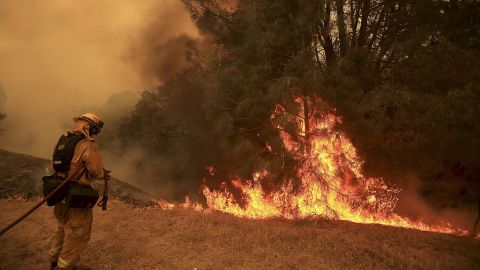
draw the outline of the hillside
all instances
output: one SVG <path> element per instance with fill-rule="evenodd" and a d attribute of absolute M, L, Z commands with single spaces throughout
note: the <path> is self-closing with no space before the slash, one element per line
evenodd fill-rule
<path fill-rule="evenodd" d="M 480 269 L 480 241 L 463 237 L 376 225 L 365 225 L 346 222 L 317 219 L 313 220 L 289 221 L 279 219 L 261 220 L 246 220 L 219 213 L 202 213 L 182 209 L 164 210 L 134 207 L 131 203 L 139 200 L 130 198 L 131 194 L 148 196 L 140 191 L 119 181 L 113 182 L 117 199 L 111 201 L 107 212 L 95 208 L 92 238 L 88 249 L 82 257 L 81 262 L 95 269 Z M 24 221 L 0 238 L 0 269 L 48 269 L 47 254 L 49 239 L 55 229 L 55 221 L 50 207 L 43 206 Z M 49 162 L 38 158 L 0 151 L 0 195 L 0 227 L 4 226 L 31 207 L 37 201 L 38 188 L 31 184 L 38 170 Z M 16 194 L 32 198 L 28 201 L 12 199 Z"/>
<path fill-rule="evenodd" d="M 19 154 L 0 149 L 0 198 L 7 198 L 17 196 L 24 198 L 29 199 L 42 195 L 42 181 L 41 179 L 44 169 L 49 166 L 51 161 L 27 155 Z M 109 197 L 117 198 L 121 201 L 138 206 L 152 206 L 154 203 L 149 195 L 137 188 L 112 177 L 109 183 Z M 99 189 L 102 190 L 103 181 L 98 181 L 94 184 L 99 185 Z"/>

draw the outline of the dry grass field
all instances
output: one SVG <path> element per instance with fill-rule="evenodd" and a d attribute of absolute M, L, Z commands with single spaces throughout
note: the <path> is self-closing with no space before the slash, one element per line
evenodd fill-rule
<path fill-rule="evenodd" d="M 480 269 L 480 240 L 463 237 L 375 225 L 366 225 L 320 219 L 295 221 L 281 220 L 246 220 L 219 213 L 202 213 L 183 209 L 163 210 L 152 208 L 134 208 L 152 205 L 151 198 L 140 190 L 121 181 L 112 179 L 110 195 L 115 199 L 109 201 L 108 211 L 102 212 L 97 206 L 94 212 L 94 220 L 92 237 L 88 248 L 81 258 L 81 262 L 95 270 L 110 269 L 277 269 Z M 51 237 L 56 227 L 52 209 L 45 205 L 0 238 L 0 270 L 23 269 L 48 269 L 49 265 L 47 253 Z M 42 168 L 49 165 L 47 160 L 0 150 L 0 227 L 4 227 L 34 205 L 40 193 Z M 17 196 L 30 199 L 28 201 L 11 199 Z"/>
<path fill-rule="evenodd" d="M 148 209 L 138 209 L 114 199 L 109 205 L 109 211 L 103 212 L 97 207 L 94 213 L 94 229 L 88 249 L 81 258 L 81 263 L 89 266 L 93 269 L 311 269 L 480 269 L 480 241 L 463 237 L 374 225 L 364 225 L 338 221 L 320 220 L 287 221 L 283 220 L 245 220 L 218 213 L 201 214 L 192 210 L 176 209 L 172 210 Z M 0 238 L 0 269 L 48 269 L 47 253 L 50 237 L 56 227 L 51 208 L 43 205 L 38 211 Z M 32 206 L 34 202 L 0 200 L 0 226 L 4 226 Z"/>

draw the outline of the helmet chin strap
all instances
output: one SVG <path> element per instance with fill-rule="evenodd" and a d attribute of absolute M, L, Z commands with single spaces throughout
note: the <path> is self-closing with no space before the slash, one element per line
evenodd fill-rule
<path fill-rule="evenodd" d="M 87 123 L 83 125 L 82 126 L 77 128 L 77 130 L 81 132 L 87 139 L 92 141 L 93 140 L 94 140 L 91 135 L 90 130 L 90 125 L 91 124 Z"/>
<path fill-rule="evenodd" d="M 83 128 L 82 128 L 84 132 L 85 133 L 87 133 L 85 134 L 89 136 L 91 135 L 90 132 L 90 124 L 86 124 L 88 125 L 83 126 Z"/>

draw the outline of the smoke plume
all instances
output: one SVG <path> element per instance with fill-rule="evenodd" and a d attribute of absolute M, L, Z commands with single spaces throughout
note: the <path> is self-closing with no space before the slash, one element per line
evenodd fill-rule
<path fill-rule="evenodd" d="M 135 92 L 158 85 L 182 69 L 185 58 L 178 43 L 184 44 L 190 39 L 198 36 L 198 32 L 180 0 L 155 1 L 151 0 L 140 1 L 130 0 L 119 1 L 101 0 L 75 1 L 53 1 L 18 0 L 20 1 L 0 1 L 0 82 L 8 99 L 1 105 L 8 117 L 0 123 L 0 128 L 5 129 L 0 142 L 0 148 L 49 158 L 53 145 L 61 133 L 71 127 L 71 117 L 96 108 L 102 108 L 113 94 L 127 90 Z M 124 107 L 121 111 L 108 111 L 109 115 L 129 113 Z M 113 124 L 106 122 L 107 128 Z"/>

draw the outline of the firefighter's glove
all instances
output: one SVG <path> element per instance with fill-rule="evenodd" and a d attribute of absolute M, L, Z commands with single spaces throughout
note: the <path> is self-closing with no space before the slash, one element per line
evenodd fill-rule
<path fill-rule="evenodd" d="M 107 209 L 108 193 L 106 192 L 104 192 L 102 196 L 102 199 L 98 202 L 97 206 L 102 207 L 102 211 L 105 211 Z"/>

